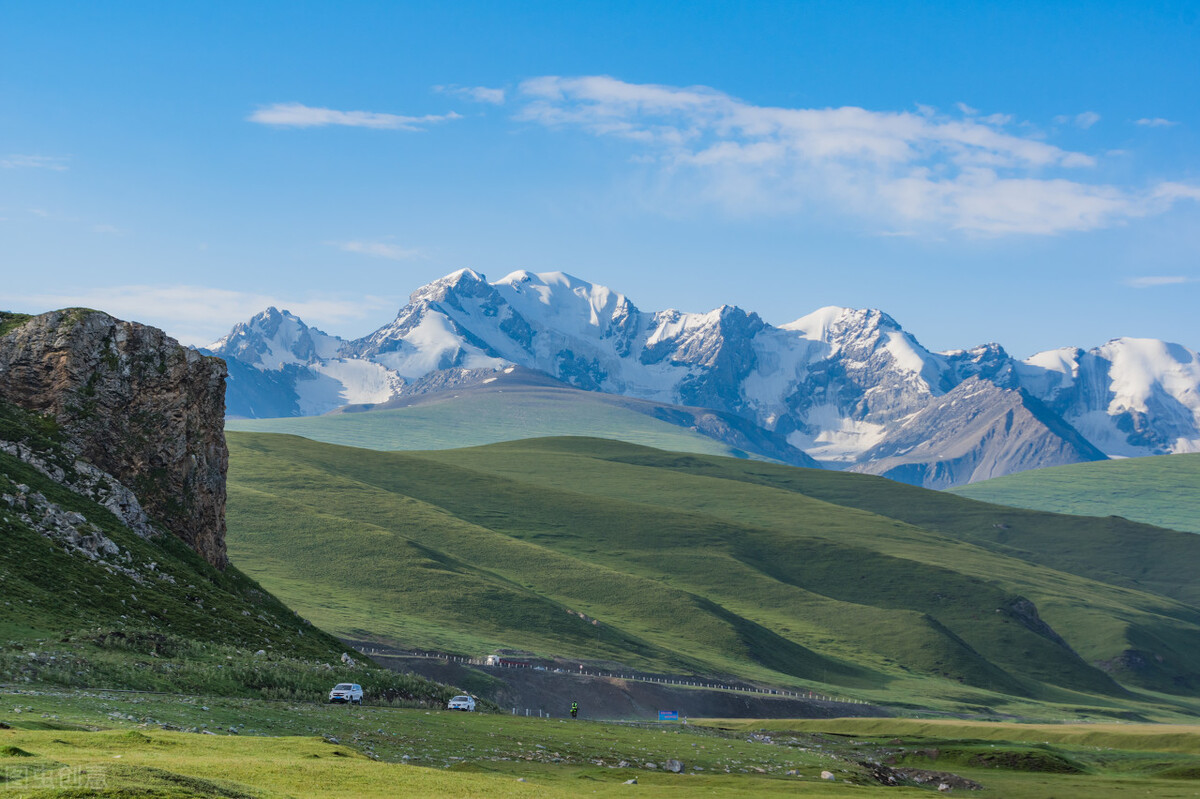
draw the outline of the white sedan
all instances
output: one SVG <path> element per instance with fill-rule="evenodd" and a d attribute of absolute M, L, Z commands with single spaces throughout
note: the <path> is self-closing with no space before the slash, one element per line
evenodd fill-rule
<path fill-rule="evenodd" d="M 476 703 L 474 698 L 468 695 L 460 695 L 452 698 L 448 704 L 446 709 L 451 710 L 475 711 L 476 707 Z"/>

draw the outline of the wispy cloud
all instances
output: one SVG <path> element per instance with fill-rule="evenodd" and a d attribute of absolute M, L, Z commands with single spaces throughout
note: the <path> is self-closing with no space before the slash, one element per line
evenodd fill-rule
<path fill-rule="evenodd" d="M 438 115 L 410 116 L 363 111 L 345 111 L 307 106 L 299 103 L 278 103 L 261 107 L 246 118 L 252 122 L 279 127 L 304 127 L 341 126 L 410 131 L 421 131 L 432 125 L 458 119 L 462 116 L 454 112 Z"/>
<path fill-rule="evenodd" d="M 435 91 L 459 96 L 477 102 L 498 105 L 504 104 L 506 97 L 506 90 L 502 88 L 494 88 L 482 86 L 471 87 L 454 85 L 445 86 L 439 85 L 433 87 Z"/>
<path fill-rule="evenodd" d="M 334 242 L 326 242 L 327 245 L 336 247 L 342 251 L 399 261 L 421 257 L 422 253 L 417 249 L 404 247 L 385 241 L 356 241 Z"/>
<path fill-rule="evenodd" d="M 233 325 L 248 318 L 270 306 L 291 310 L 307 323 L 336 333 L 344 332 L 344 327 L 367 320 L 373 322 L 382 311 L 393 310 L 400 299 L 373 295 L 345 297 L 250 293 L 193 285 L 126 285 L 27 295 L 5 295 L 6 305 L 12 309 L 38 313 L 59 308 L 80 306 L 101 310 L 119 318 L 158 326 L 186 345 L 205 346 L 226 334 Z"/>
<path fill-rule="evenodd" d="M 1061 125 L 1072 125 L 1087 130 L 1100 121 L 1101 117 L 1098 113 L 1091 111 L 1086 111 L 1075 115 L 1061 115 L 1054 118 L 1055 123 Z"/>
<path fill-rule="evenodd" d="M 1145 276 L 1127 279 L 1126 284 L 1134 288 L 1147 288 L 1170 285 L 1175 285 L 1196 282 L 1196 278 L 1181 276 Z"/>
<path fill-rule="evenodd" d="M 1136 125 L 1148 127 L 1167 127 L 1176 125 L 1179 123 L 1160 117 L 1156 117 L 1154 118 L 1142 118 L 1135 121 Z"/>
<path fill-rule="evenodd" d="M 10 169 L 27 168 L 34 168 L 47 169 L 55 171 L 64 171 L 68 169 L 69 156 L 47 156 L 23 154 L 14 154 L 0 158 L 0 168 Z"/>
<path fill-rule="evenodd" d="M 1012 133 L 1009 115 L 978 116 L 976 110 L 960 103 L 960 114 L 948 115 L 924 106 L 915 111 L 874 111 L 856 107 L 790 108 L 752 105 L 712 88 L 628 83 L 608 76 L 568 77 L 546 76 L 524 81 L 518 90 L 522 105 L 517 118 L 558 130 L 577 129 L 596 136 L 626 139 L 635 149 L 630 161 L 647 164 L 655 183 L 673 209 L 696 203 L 710 204 L 737 215 L 800 214 L 832 209 L 900 230 L 937 234 L 948 229 L 977 234 L 1048 234 L 1102 228 L 1165 210 L 1198 189 L 1181 184 L 1131 188 L 1085 182 L 1076 177 L 1097 163 L 1094 155 L 1063 149 L 1030 132 Z M 1070 117 L 1072 124 L 1088 127 L 1100 117 L 1092 111 Z"/>
<path fill-rule="evenodd" d="M 116 226 L 107 224 L 93 224 L 90 229 L 92 232 L 102 234 L 120 234 L 125 232 Z"/>

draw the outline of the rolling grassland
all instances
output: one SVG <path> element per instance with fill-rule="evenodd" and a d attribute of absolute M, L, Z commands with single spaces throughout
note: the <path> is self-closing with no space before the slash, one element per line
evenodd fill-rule
<path fill-rule="evenodd" d="M 236 562 L 307 617 L 344 638 L 478 655 L 502 647 L 670 673 L 728 675 L 786 687 L 837 686 L 839 692 L 871 701 L 962 709 L 1134 716 L 1193 712 L 1200 671 L 1196 571 L 1200 561 L 1200 538 L 1120 520 L 1084 519 L 989 505 L 867 476 L 649 449 L 620 442 L 580 438 L 538 439 L 475 448 L 415 453 L 377 452 L 276 435 L 231 433 L 230 548 Z"/>

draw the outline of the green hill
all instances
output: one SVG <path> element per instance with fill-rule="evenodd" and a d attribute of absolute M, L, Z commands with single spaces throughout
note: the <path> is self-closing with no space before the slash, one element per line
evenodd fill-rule
<path fill-rule="evenodd" d="M 1119 520 L 1088 520 L 986 505 L 873 477 L 725 458 L 664 452 L 614 441 L 572 438 L 528 440 L 468 449 L 413 453 L 373 452 L 278 435 L 230 433 L 229 550 L 258 580 L 315 621 L 342 636 L 478 654 L 503 646 L 547 655 L 619 661 L 648 670 L 729 674 L 787 685 L 832 682 L 865 697 L 916 697 L 923 701 L 1002 702 L 998 694 L 1050 702 L 1124 705 L 1130 686 L 1193 698 L 1200 689 L 1200 611 L 1192 578 L 1200 564 L 1200 539 Z"/>
<path fill-rule="evenodd" d="M 1083 463 L 1036 470 L 1005 476 L 953 489 L 952 493 L 983 501 L 1034 509 L 1094 516 L 1119 516 L 1172 529 L 1200 533 L 1200 453 L 1181 454 Z"/>
<path fill-rule="evenodd" d="M 502 374 L 489 383 L 446 390 L 406 398 L 379 406 L 355 406 L 322 416 L 266 419 L 229 419 L 226 425 L 228 431 L 294 434 L 322 442 L 379 450 L 427 450 L 457 448 L 546 436 L 578 436 L 613 439 L 667 450 L 739 457 L 768 458 L 799 465 L 817 466 L 806 454 L 787 445 L 785 440 L 740 418 L 710 410 L 669 405 L 573 388 L 522 369 Z"/>
<path fill-rule="evenodd" d="M 318 698 L 339 678 L 325 663 L 338 663 L 345 645 L 302 618 L 234 566 L 220 572 L 172 534 L 142 538 L 95 500 L 69 489 L 3 449 L 20 447 L 43 463 L 66 472 L 76 468 L 74 458 L 64 447 L 54 422 L 0 401 L 0 641 L 0 682 L 41 682 L 68 686 L 191 691 L 228 695 Z M 378 670 L 370 663 L 357 666 L 357 674 L 378 674 L 380 690 L 411 697 L 441 697 L 448 688 Z"/>

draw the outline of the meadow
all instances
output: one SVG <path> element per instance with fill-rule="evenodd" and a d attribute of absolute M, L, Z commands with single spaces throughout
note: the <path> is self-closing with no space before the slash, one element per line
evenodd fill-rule
<path fill-rule="evenodd" d="M 355 640 L 476 655 L 504 647 L 674 674 L 714 674 L 802 689 L 831 685 L 854 699 L 978 712 L 1159 718 L 1194 712 L 1200 621 L 1194 575 L 1200 563 L 1200 539 L 1127 521 L 1081 519 L 989 505 L 865 476 L 718 457 L 670 453 L 613 441 L 551 438 L 422 453 L 375 452 L 278 435 L 231 433 L 230 549 L 251 575 L 325 629 Z M 1145 662 L 1122 656 L 1131 650 L 1150 653 Z"/>
<path fill-rule="evenodd" d="M 927 796 L 942 782 L 961 786 L 960 778 L 983 786 L 980 796 L 1063 798 L 1136 794 L 1160 797 L 1192 797 L 1200 790 L 1200 727 L 1142 725 L 1024 725 L 894 719 L 775 720 L 706 720 L 685 724 L 631 724 L 380 707 L 325 706 L 313 703 L 212 697 L 34 689 L 0 692 L 0 796 L 195 797 L 573 796 L 645 794 L 664 797 L 727 796 Z M 681 761 L 681 774 L 665 770 L 669 760 Z"/>
<path fill-rule="evenodd" d="M 950 490 L 954 494 L 982 501 L 1033 509 L 1093 516 L 1117 516 L 1177 530 L 1200 534 L 1200 453 L 1180 454 L 1104 461 L 1047 468 L 1000 477 Z"/>

